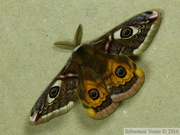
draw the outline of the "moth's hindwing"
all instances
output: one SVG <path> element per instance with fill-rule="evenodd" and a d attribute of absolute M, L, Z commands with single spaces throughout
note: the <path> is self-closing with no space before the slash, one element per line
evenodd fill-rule
<path fill-rule="evenodd" d="M 144 82 L 144 74 L 142 70 L 134 64 L 134 63 L 131 59 L 126 56 L 121 55 L 114 56 L 116 55 L 107 55 L 109 56 L 104 55 L 94 54 L 95 58 L 97 59 L 90 59 L 95 62 L 93 63 L 97 66 L 94 70 L 92 65 L 85 65 L 82 67 L 84 68 L 79 70 L 80 74 L 79 79 L 79 83 L 77 91 L 78 96 L 90 117 L 96 119 L 102 119 L 106 117 L 112 113 L 116 110 L 118 106 L 120 101 L 127 99 L 133 96 L 140 88 Z"/>
<path fill-rule="evenodd" d="M 77 73 L 72 64 L 70 59 L 67 64 L 62 70 L 54 79 L 42 94 L 36 102 L 31 111 L 30 118 L 30 124 L 37 124 L 46 122 L 53 118 L 66 113 L 71 110 L 77 97 L 76 96 L 76 91 L 77 77 Z"/>
<path fill-rule="evenodd" d="M 161 13 L 156 11 L 147 11 L 132 18 L 119 25 L 98 39 L 89 43 L 94 46 L 94 48 L 100 52 L 110 53 L 111 54 L 116 54 L 135 55 L 139 54 L 142 52 L 148 47 L 156 33 L 160 25 L 161 19 Z"/>
<path fill-rule="evenodd" d="M 104 75 L 103 78 L 105 79 L 110 91 L 111 98 L 113 102 L 119 102 L 121 101 L 129 98 L 136 94 L 143 84 L 145 79 L 144 72 L 137 66 L 135 64 L 128 56 L 122 55 L 120 56 L 109 56 L 110 58 L 108 61 L 108 71 L 110 71 L 103 74 Z"/>
<path fill-rule="evenodd" d="M 96 119 L 101 119 L 107 116 L 116 110 L 119 104 L 120 103 L 114 103 L 110 97 L 109 90 L 108 92 L 107 86 L 104 81 L 99 74 L 96 73 L 87 67 L 86 66 L 85 70 L 80 73 L 81 74 L 77 91 L 78 96 L 80 100 L 85 108 L 87 113 L 91 118 Z"/>

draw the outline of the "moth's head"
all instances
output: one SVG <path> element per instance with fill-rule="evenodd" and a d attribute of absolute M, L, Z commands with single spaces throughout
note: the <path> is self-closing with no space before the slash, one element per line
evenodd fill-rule
<path fill-rule="evenodd" d="M 87 44 L 81 44 L 83 45 L 79 45 L 74 49 L 74 53 L 78 54 L 79 55 L 91 54 L 94 53 L 94 50 L 91 45 Z"/>
<path fill-rule="evenodd" d="M 91 45 L 87 44 L 82 44 L 84 45 L 80 45 L 75 48 L 73 54 L 72 53 L 73 62 L 74 60 L 76 64 L 80 64 L 84 63 L 89 60 L 92 59 L 92 55 L 93 57 L 95 53 L 93 47 Z"/>

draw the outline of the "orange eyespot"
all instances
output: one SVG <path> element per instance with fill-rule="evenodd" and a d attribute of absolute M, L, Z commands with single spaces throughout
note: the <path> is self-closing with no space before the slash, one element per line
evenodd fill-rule
<path fill-rule="evenodd" d="M 123 66 L 118 66 L 115 71 L 115 75 L 118 77 L 122 78 L 126 76 L 126 72 L 125 68 L 121 67 Z"/>
<path fill-rule="evenodd" d="M 54 87 L 52 87 L 49 93 L 49 97 L 52 98 L 54 98 L 58 95 L 60 87 L 56 86 Z"/>
<path fill-rule="evenodd" d="M 95 100 L 99 98 L 99 93 L 97 89 L 90 89 L 88 93 L 91 98 L 91 99 Z"/>

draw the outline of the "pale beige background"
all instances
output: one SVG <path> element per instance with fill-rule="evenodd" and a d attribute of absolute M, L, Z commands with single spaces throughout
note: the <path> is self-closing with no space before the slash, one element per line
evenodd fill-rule
<path fill-rule="evenodd" d="M 30 135 L 34 134 L 41 135 L 66 135 L 70 134 L 77 135 L 94 135 L 123 134 L 123 128 L 134 127 L 156 128 L 161 127 L 180 127 L 180 88 L 179 84 L 180 64 L 180 47 L 180 31 L 179 27 L 180 15 L 180 0 L 104 0 L 100 1 L 92 0 L 75 0 L 71 1 L 61 0 L 29 0 L 25 1 L 21 0 L 3 0 L 0 5 L 0 97 L 0 135 Z M 91 41 L 127 19 L 137 14 L 150 9 L 156 9 L 162 11 L 163 17 L 161 26 L 149 49 L 141 55 L 140 60 L 136 63 L 146 72 L 146 81 L 139 93 L 131 99 L 124 101 L 114 114 L 103 120 L 94 120 L 88 117 L 81 104 L 78 101 L 72 111 L 65 115 L 52 120 L 48 123 L 36 126 L 32 126 L 28 124 L 28 118 L 29 112 L 34 103 L 45 88 L 53 78 L 61 69 L 70 55 L 71 51 L 62 50 L 53 46 L 53 42 L 58 41 L 72 41 L 77 26 L 81 23 L 84 29 L 83 42 Z"/>

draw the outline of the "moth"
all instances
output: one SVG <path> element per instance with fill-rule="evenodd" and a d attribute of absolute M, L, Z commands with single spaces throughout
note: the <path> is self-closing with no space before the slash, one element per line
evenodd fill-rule
<path fill-rule="evenodd" d="M 156 33 L 160 25 L 161 19 L 161 13 L 157 11 L 148 11 L 137 15 L 126 21 L 108 32 L 104 35 L 88 44 L 81 44 L 82 32 L 81 24 L 77 29 L 75 37 L 75 43 L 63 42 L 58 42 L 54 44 L 62 47 L 75 48 L 71 56 L 64 67 L 53 80 L 38 99 L 30 112 L 30 124 L 37 124 L 46 122 L 53 118 L 66 113 L 72 109 L 75 100 L 79 98 L 87 113 L 92 119 L 102 119 L 113 113 L 118 107 L 120 102 L 129 98 L 136 94 L 143 84 L 145 79 L 144 72 L 131 60 L 129 56 L 137 55 L 144 51 L 148 47 Z"/>

